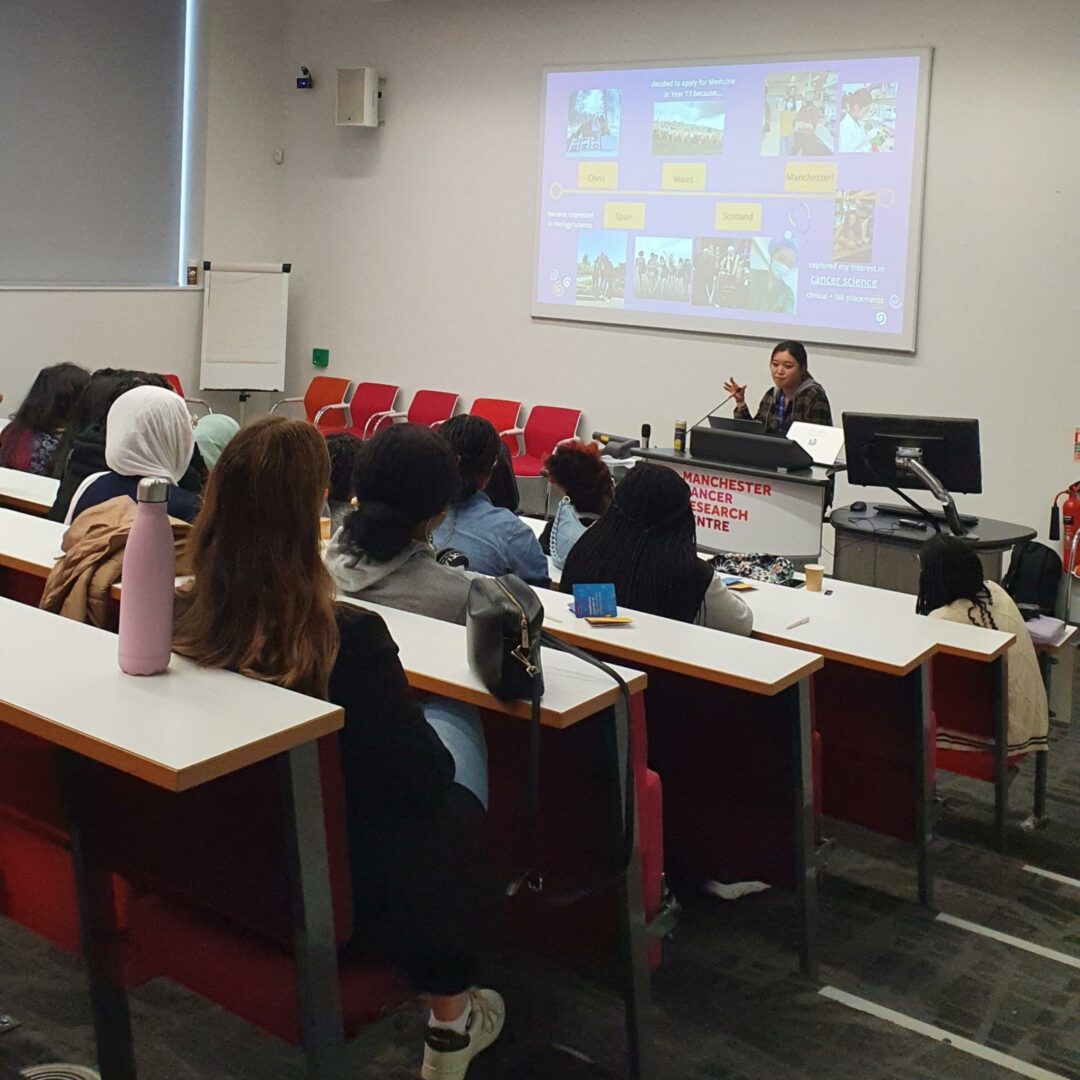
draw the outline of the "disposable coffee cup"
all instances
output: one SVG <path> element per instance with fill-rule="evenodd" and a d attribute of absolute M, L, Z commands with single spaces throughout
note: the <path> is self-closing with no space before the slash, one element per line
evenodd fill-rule
<path fill-rule="evenodd" d="M 805 586 L 808 592 L 820 592 L 822 589 L 824 570 L 823 566 L 819 564 L 808 564 L 804 567 L 805 581 Z"/>

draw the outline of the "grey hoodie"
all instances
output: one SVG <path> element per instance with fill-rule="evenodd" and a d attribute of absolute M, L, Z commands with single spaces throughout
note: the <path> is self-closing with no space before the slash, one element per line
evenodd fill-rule
<path fill-rule="evenodd" d="M 471 576 L 463 571 L 437 563 L 431 545 L 413 539 L 396 557 L 384 562 L 377 562 L 364 555 L 356 556 L 342 547 L 343 532 L 339 529 L 329 542 L 324 559 L 339 591 L 359 599 L 464 625 Z"/>

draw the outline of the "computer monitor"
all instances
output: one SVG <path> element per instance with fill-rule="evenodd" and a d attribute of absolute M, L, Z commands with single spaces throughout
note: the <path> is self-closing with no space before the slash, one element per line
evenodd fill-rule
<path fill-rule="evenodd" d="M 938 479 L 945 490 L 952 493 L 982 493 L 979 428 L 978 419 L 904 416 L 844 412 L 843 422 L 848 480 L 855 485 L 926 490 L 926 482 L 914 472 L 897 464 L 898 455 L 913 458 Z"/>
<path fill-rule="evenodd" d="M 739 433 L 765 435 L 765 428 L 763 422 L 753 419 L 749 420 L 709 415 L 708 420 L 710 427 L 717 430 L 725 430 Z"/>

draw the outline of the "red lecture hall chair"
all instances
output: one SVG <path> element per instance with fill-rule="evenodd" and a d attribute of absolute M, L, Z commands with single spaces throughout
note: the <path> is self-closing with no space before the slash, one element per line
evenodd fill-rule
<path fill-rule="evenodd" d="M 507 434 L 521 435 L 523 450 L 514 456 L 512 462 L 515 475 L 519 477 L 539 476 L 544 459 L 551 453 L 559 442 L 574 437 L 581 417 L 581 410 L 547 406 L 533 406 L 523 429 L 515 429 Z"/>
<path fill-rule="evenodd" d="M 470 415 L 485 418 L 496 428 L 512 455 L 517 454 L 518 446 L 516 433 L 521 410 L 521 402 L 516 400 L 487 398 L 476 398 L 470 410 Z"/>
<path fill-rule="evenodd" d="M 320 431 L 342 431 L 363 439 L 370 438 L 379 430 L 393 422 L 394 406 L 400 387 L 388 384 L 362 382 L 357 385 L 352 397 L 347 405 L 342 402 L 324 405 L 316 414 L 314 422 Z M 330 428 L 325 427 L 324 414 L 339 412 L 343 418 Z"/>
<path fill-rule="evenodd" d="M 283 404 L 303 402 L 307 419 L 312 423 L 324 434 L 346 430 L 346 418 L 343 414 L 333 413 L 324 420 L 321 415 L 330 407 L 346 408 L 351 381 L 347 379 L 325 376 L 314 376 L 311 381 L 303 397 L 285 398 L 278 401 L 271 407 L 271 413 L 276 412 Z"/>
<path fill-rule="evenodd" d="M 162 375 L 169 385 L 171 389 L 189 405 L 196 404 L 201 406 L 206 409 L 207 414 L 212 414 L 213 410 L 205 400 L 196 398 L 190 398 L 185 395 L 181 382 L 178 376 L 174 374 L 166 373 Z"/>
<path fill-rule="evenodd" d="M 456 393 L 428 390 L 417 390 L 414 395 L 407 412 L 396 412 L 391 414 L 391 419 L 404 418 L 410 423 L 436 428 L 451 417 L 460 399 Z"/>

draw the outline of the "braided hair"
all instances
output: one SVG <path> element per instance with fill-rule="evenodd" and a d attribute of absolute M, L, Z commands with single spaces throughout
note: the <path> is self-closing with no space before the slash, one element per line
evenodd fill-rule
<path fill-rule="evenodd" d="M 713 577 L 713 570 L 696 556 L 695 521 L 687 483 L 674 471 L 660 465 L 638 464 L 616 488 L 614 499 L 603 516 L 578 540 L 567 557 L 560 588 L 569 592 L 574 584 L 614 582 L 618 603 L 635 609 L 691 623 L 697 615 Z"/>
<path fill-rule="evenodd" d="M 443 512 L 453 497 L 457 480 L 456 461 L 446 442 L 431 429 L 419 425 L 401 424 L 387 427 L 363 445 L 356 464 L 354 479 L 358 508 L 347 517 L 342 528 L 342 543 L 345 550 L 355 556 L 365 555 L 376 562 L 386 562 L 401 552 L 413 538 L 417 526 Z"/>
<path fill-rule="evenodd" d="M 916 611 L 923 616 L 963 598 L 971 603 L 966 616 L 972 624 L 997 630 L 997 625 L 990 608 L 992 597 L 984 579 L 982 564 L 970 544 L 953 536 L 937 535 L 924 544 L 921 556 L 921 567 Z"/>
<path fill-rule="evenodd" d="M 354 480 L 357 463 L 363 446 L 363 440 L 344 431 L 326 435 L 326 444 L 330 459 L 330 479 L 328 497 L 331 502 L 340 503 L 348 503 L 355 495 Z"/>
<path fill-rule="evenodd" d="M 498 433 L 489 420 L 477 416 L 459 415 L 449 418 L 437 431 L 457 456 L 459 480 L 453 502 L 463 502 L 485 487 L 498 458 L 501 444 Z"/>

